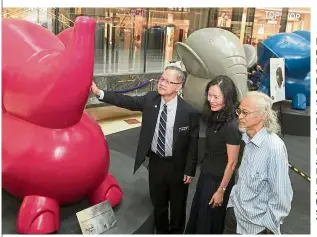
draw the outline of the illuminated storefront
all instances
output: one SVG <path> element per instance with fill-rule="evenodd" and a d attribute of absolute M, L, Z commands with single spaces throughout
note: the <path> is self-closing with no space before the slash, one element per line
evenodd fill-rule
<path fill-rule="evenodd" d="M 253 31 L 251 40 L 251 44 L 254 45 L 266 39 L 272 35 L 279 33 L 280 31 L 281 25 L 282 11 L 281 7 L 280 9 L 276 8 L 277 9 L 256 9 L 255 12 L 253 27 Z"/>
<path fill-rule="evenodd" d="M 271 36 L 280 32 L 292 32 L 298 30 L 310 30 L 310 9 L 301 8 L 297 9 L 291 8 L 283 12 L 283 8 L 266 8 L 261 9 L 257 8 L 255 12 L 253 24 L 253 31 L 251 40 L 251 44 L 255 45 L 259 42 L 264 40 Z M 283 17 L 283 13 L 286 21 L 282 21 Z"/>
<path fill-rule="evenodd" d="M 292 32 L 298 30 L 305 30 L 310 31 L 311 22 L 310 9 L 308 8 L 290 8 L 289 10 L 287 24 L 285 33 L 286 32 Z"/>

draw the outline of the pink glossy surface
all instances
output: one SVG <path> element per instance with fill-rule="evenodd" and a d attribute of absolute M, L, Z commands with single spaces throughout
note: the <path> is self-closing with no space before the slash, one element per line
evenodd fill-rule
<path fill-rule="evenodd" d="M 108 200 L 113 207 L 116 206 L 121 202 L 123 195 L 122 189 L 121 189 L 119 184 L 113 176 L 109 173 L 108 174 L 106 178 L 101 185 L 88 196 L 89 202 L 94 205 L 104 201 L 104 200 Z"/>
<path fill-rule="evenodd" d="M 73 35 L 74 29 L 74 27 L 70 27 L 66 29 L 58 34 L 57 36 L 64 45 L 67 46 L 71 41 Z"/>
<path fill-rule="evenodd" d="M 74 33 L 66 48 L 59 38 L 44 28 L 35 24 L 25 21 L 13 19 L 2 19 L 2 42 L 3 58 L 2 62 L 3 90 L 3 105 L 6 111 L 15 116 L 27 122 L 36 124 L 43 127 L 54 128 L 64 128 L 75 125 L 81 118 L 85 104 L 89 94 L 89 89 L 91 85 L 94 65 L 94 37 L 96 21 L 87 17 L 80 17 L 76 19 Z"/>
<path fill-rule="evenodd" d="M 4 189 L 15 196 L 22 198 L 29 195 L 54 199 L 60 204 L 71 203 L 88 195 L 98 188 L 106 178 L 110 160 L 108 146 L 99 125 L 83 111 L 87 100 L 92 79 L 94 62 L 94 46 L 95 20 L 85 17 L 78 17 L 75 23 L 74 29 L 68 31 L 72 36 L 64 34 L 71 39 L 65 48 L 64 43 L 56 36 L 44 28 L 35 24 L 21 20 L 7 19 L 2 19 L 2 44 L 3 56 L 2 75 L 3 84 L 2 91 L 3 95 L 2 134 L 2 184 Z M 20 211 L 25 212 L 22 206 Z"/>
<path fill-rule="evenodd" d="M 28 196 L 24 198 L 21 207 L 21 209 L 18 215 L 17 220 L 16 228 L 18 233 L 26 234 L 35 234 L 52 233 L 56 231 L 60 228 L 60 224 L 59 219 L 60 212 L 58 204 L 54 199 L 47 198 L 35 196 Z"/>
<path fill-rule="evenodd" d="M 84 197 L 98 187 L 106 176 L 109 165 L 109 157 L 108 148 L 98 124 L 85 113 L 79 123 L 68 128 L 60 129 L 51 129 L 28 123 L 18 119 L 7 113 L 4 113 L 2 119 L 3 126 L 2 131 L 3 135 L 2 146 L 2 184 L 4 189 L 15 196 L 22 197 L 29 195 L 36 195 L 48 197 L 55 199 L 60 203 L 71 203 Z"/>

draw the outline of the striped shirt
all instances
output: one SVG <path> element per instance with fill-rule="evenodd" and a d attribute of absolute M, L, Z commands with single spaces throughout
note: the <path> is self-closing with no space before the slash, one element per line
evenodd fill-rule
<path fill-rule="evenodd" d="M 280 225 L 288 215 L 291 209 L 291 204 L 293 196 L 293 192 L 289 176 L 288 157 L 286 148 L 284 143 L 275 133 L 269 133 L 263 128 L 250 140 L 247 134 L 243 134 L 243 139 L 246 143 L 240 167 L 238 173 L 238 181 L 231 191 L 228 207 L 233 207 L 237 223 L 237 234 L 256 234 L 267 228 L 275 234 L 280 234 Z"/>
<path fill-rule="evenodd" d="M 172 156 L 172 152 L 173 146 L 172 148 L 173 142 L 173 131 L 176 114 L 178 98 L 176 95 L 172 100 L 167 103 L 166 102 L 167 108 L 167 121 L 166 125 L 165 144 L 165 156 Z M 165 102 L 163 98 L 163 96 L 161 99 L 160 110 L 158 114 L 155 130 L 152 142 L 151 148 L 153 152 L 157 153 L 157 142 L 159 138 L 158 134 L 159 132 L 159 126 L 161 113 L 162 113 Z"/>

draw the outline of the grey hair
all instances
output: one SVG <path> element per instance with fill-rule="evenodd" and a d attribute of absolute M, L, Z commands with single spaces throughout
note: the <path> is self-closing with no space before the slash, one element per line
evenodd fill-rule
<path fill-rule="evenodd" d="M 185 80 L 185 74 L 179 67 L 175 66 L 168 66 L 164 69 L 167 70 L 173 70 L 177 72 L 178 73 L 177 76 L 179 80 L 180 78 L 183 83 Z"/>
<path fill-rule="evenodd" d="M 272 109 L 273 102 L 271 98 L 265 94 L 257 91 L 253 91 L 247 93 L 246 97 L 252 97 L 255 99 L 254 103 L 255 103 L 259 111 L 260 112 L 265 115 L 264 123 L 264 127 L 266 128 L 269 133 L 276 133 L 276 134 L 280 132 L 280 126 L 278 120 L 277 113 Z"/>

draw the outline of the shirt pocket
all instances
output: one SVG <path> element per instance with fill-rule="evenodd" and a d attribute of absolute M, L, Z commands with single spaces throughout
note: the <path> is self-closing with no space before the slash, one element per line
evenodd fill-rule
<path fill-rule="evenodd" d="M 246 185 L 250 191 L 251 190 L 253 193 L 257 194 L 264 190 L 266 185 L 267 180 L 266 177 L 265 173 L 264 173 L 260 171 L 251 171 L 251 172 L 246 181 L 247 181 Z"/>

